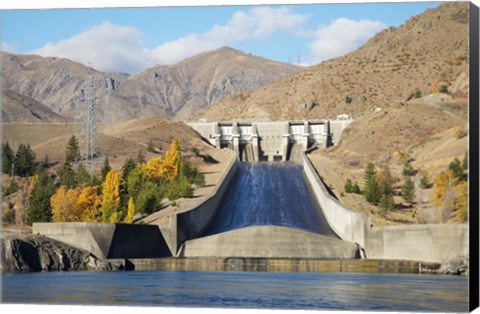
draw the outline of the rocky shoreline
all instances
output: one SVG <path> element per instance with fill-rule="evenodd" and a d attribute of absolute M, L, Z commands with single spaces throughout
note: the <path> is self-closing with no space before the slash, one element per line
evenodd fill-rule
<path fill-rule="evenodd" d="M 1 257 L 0 272 L 5 273 L 34 272 L 45 271 L 94 271 L 117 270 L 122 270 L 126 267 L 124 261 L 104 261 L 87 252 L 82 251 L 57 241 L 38 235 L 8 235 L 1 238 Z"/>

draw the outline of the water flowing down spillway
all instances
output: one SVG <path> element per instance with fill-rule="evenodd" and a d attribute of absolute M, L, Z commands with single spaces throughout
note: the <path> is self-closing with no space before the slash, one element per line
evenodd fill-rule
<path fill-rule="evenodd" d="M 251 226 L 271 225 L 292 227 L 325 235 L 337 237 L 328 225 L 303 176 L 301 166 L 293 163 L 240 163 L 239 168 L 227 191 L 211 224 L 203 236 L 216 234 L 240 228 Z"/>

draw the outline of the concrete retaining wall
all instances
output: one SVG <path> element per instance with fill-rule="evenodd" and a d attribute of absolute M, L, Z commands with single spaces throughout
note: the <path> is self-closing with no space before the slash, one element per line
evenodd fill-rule
<path fill-rule="evenodd" d="M 369 230 L 365 248 L 368 258 L 397 259 L 409 259 L 444 263 L 458 257 L 468 255 L 469 251 L 469 230 L 467 224 L 458 225 L 448 224 L 430 225 L 410 225 L 379 227 L 374 227 Z"/>
<path fill-rule="evenodd" d="M 186 212 L 180 213 L 172 214 L 171 219 L 171 230 L 176 230 L 176 238 L 171 240 L 176 243 L 177 250 L 183 242 L 201 236 L 208 227 L 211 222 L 226 191 L 230 183 L 234 177 L 238 168 L 238 155 L 230 164 L 210 197 L 196 207 Z"/>
<path fill-rule="evenodd" d="M 343 240 L 357 243 L 363 247 L 365 247 L 365 241 L 367 232 L 370 225 L 370 219 L 366 213 L 359 213 L 347 208 L 329 194 L 324 184 L 320 179 L 315 169 L 306 155 L 303 153 L 301 161 L 305 175 L 312 190 L 319 204 L 328 223 L 334 232 Z"/>
<path fill-rule="evenodd" d="M 129 260 L 136 270 L 156 270 L 179 271 L 234 271 L 283 272 L 329 272 L 376 273 L 406 273 L 417 274 L 423 272 L 435 271 L 441 265 L 435 264 L 427 264 L 416 261 L 379 260 L 351 259 L 326 260 L 314 259 L 292 259 L 270 258 L 221 258 L 211 257 L 209 258 L 174 258 L 152 259 L 137 259 Z"/>
<path fill-rule="evenodd" d="M 89 252 L 101 259 L 128 258 L 155 258 L 172 256 L 164 239 L 160 232 L 158 226 L 150 225 L 117 224 L 109 223 L 85 223 L 34 223 L 32 229 L 33 234 L 40 234 L 59 241 L 81 250 Z"/>

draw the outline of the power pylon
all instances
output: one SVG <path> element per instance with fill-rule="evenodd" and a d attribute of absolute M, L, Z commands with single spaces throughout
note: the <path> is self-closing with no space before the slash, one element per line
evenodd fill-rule
<path fill-rule="evenodd" d="M 76 128 L 75 133 L 79 137 L 80 155 L 80 160 L 85 166 L 88 172 L 93 175 L 95 172 L 96 161 L 101 156 L 100 143 L 100 139 L 98 127 L 97 112 L 97 98 L 95 95 L 95 89 L 93 79 L 93 74 L 91 66 L 89 66 L 86 80 L 83 89 L 80 90 L 80 94 L 76 96 L 74 100 L 76 107 Z"/>

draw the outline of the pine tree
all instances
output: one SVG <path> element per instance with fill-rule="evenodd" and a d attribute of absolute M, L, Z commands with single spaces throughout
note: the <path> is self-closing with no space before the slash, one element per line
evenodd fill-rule
<path fill-rule="evenodd" d="M 102 211 L 102 222 L 109 222 L 112 215 L 116 214 L 119 208 L 120 204 L 119 182 L 119 178 L 117 173 L 112 169 L 106 176 L 105 180 L 103 183 L 101 213 Z M 118 219 L 118 215 L 114 217 Z"/>
<path fill-rule="evenodd" d="M 380 202 L 381 207 L 384 212 L 389 212 L 394 210 L 395 206 L 395 204 L 394 199 L 392 194 L 382 195 Z"/>
<path fill-rule="evenodd" d="M 355 181 L 353 185 L 352 192 L 356 194 L 362 194 L 362 192 L 357 182 Z"/>
<path fill-rule="evenodd" d="M 344 189 L 345 193 L 352 193 L 353 191 L 353 187 L 352 182 L 350 178 L 347 178 L 346 183 L 345 181 Z"/>
<path fill-rule="evenodd" d="M 122 167 L 122 180 L 126 181 L 130 172 L 136 168 L 138 166 L 132 158 L 128 158 L 130 159 L 127 159 Z"/>
<path fill-rule="evenodd" d="M 26 144 L 20 144 L 16 154 L 14 164 L 15 162 L 15 174 L 22 177 L 28 177 L 33 175 L 37 166 L 36 157 L 35 153 L 34 153 L 29 144 L 25 145 Z"/>
<path fill-rule="evenodd" d="M 77 185 L 91 185 L 89 184 L 91 181 L 91 177 L 83 163 L 80 163 L 77 168 L 75 176 L 75 181 Z"/>
<path fill-rule="evenodd" d="M 450 162 L 448 168 L 452 173 L 455 178 L 460 181 L 466 181 L 467 179 L 467 175 L 465 172 L 463 166 L 462 168 L 462 164 L 458 158 L 455 158 L 454 161 Z"/>
<path fill-rule="evenodd" d="M 106 180 L 105 179 L 107 175 L 112 169 L 109 164 L 108 156 L 106 156 L 104 160 L 104 162 L 101 170 L 101 174 L 102 180 Z"/>
<path fill-rule="evenodd" d="M 50 222 L 52 217 L 52 213 L 50 199 L 55 191 L 54 178 L 48 174 L 45 170 L 40 170 L 38 177 L 38 182 L 34 186 L 31 192 L 29 199 L 29 204 L 27 214 L 27 224 L 32 225 L 33 222 Z"/>
<path fill-rule="evenodd" d="M 402 195 L 403 199 L 409 203 L 412 203 L 413 201 L 415 189 L 414 186 L 414 182 L 408 177 L 405 181 L 402 187 Z"/>
<path fill-rule="evenodd" d="M 432 184 L 425 175 L 423 175 L 420 180 L 420 187 L 423 189 L 427 189 L 431 188 Z"/>
<path fill-rule="evenodd" d="M 68 188 L 74 188 L 76 185 L 76 176 L 75 172 L 72 168 L 72 166 L 68 163 L 64 162 L 62 166 L 59 169 L 57 173 L 59 180 L 59 185 L 62 185 L 67 187 Z"/>
<path fill-rule="evenodd" d="M 78 141 L 74 135 L 72 135 L 69 140 L 66 151 L 65 158 L 65 163 L 72 165 L 79 159 L 80 155 L 80 150 Z"/>
<path fill-rule="evenodd" d="M 128 202 L 128 206 L 127 215 L 124 221 L 127 223 L 131 224 L 133 220 L 133 218 L 135 214 L 135 208 L 134 204 L 133 199 L 131 196 Z"/>
<path fill-rule="evenodd" d="M 11 175 L 12 173 L 12 167 L 14 163 L 15 159 L 15 155 L 8 142 L 4 143 L 6 144 L 2 144 L 2 172 Z"/>
<path fill-rule="evenodd" d="M 378 203 L 380 200 L 381 196 L 380 191 L 377 180 L 376 179 L 376 172 L 377 174 L 375 167 L 373 163 L 369 163 L 366 167 L 364 177 L 364 186 L 363 193 L 365 197 L 366 200 L 370 203 Z"/>

